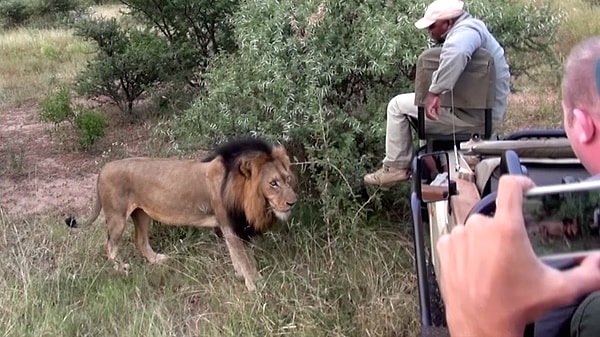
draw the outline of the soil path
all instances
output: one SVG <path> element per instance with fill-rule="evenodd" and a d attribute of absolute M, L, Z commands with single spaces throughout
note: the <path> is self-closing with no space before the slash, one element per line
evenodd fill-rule
<path fill-rule="evenodd" d="M 15 108 L 0 109 L 0 211 L 9 217 L 24 218 L 34 215 L 47 216 L 62 216 L 67 214 L 87 212 L 90 208 L 94 191 L 96 175 L 102 163 L 103 155 L 102 151 L 86 152 L 69 149 L 55 136 L 51 136 L 49 131 L 50 125 L 37 122 L 37 107 L 34 103 Z M 139 154 L 143 140 L 140 132 L 130 125 L 123 124 L 116 127 L 112 125 L 107 131 L 106 139 L 112 139 L 113 144 L 122 145 L 121 151 L 127 151 L 128 155 Z"/>

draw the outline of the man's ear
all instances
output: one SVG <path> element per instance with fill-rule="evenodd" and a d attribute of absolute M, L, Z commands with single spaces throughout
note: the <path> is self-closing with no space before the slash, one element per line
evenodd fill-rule
<path fill-rule="evenodd" d="M 590 142 L 594 139 L 596 128 L 595 121 L 586 111 L 579 109 L 574 109 L 573 112 L 573 126 L 574 130 L 578 136 L 578 141 L 583 144 L 586 144 Z"/>

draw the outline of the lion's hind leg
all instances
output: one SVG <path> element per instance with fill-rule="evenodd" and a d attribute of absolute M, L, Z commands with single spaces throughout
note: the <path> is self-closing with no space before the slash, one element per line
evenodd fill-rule
<path fill-rule="evenodd" d="M 141 209 L 137 209 L 131 214 L 135 227 L 135 239 L 136 245 L 138 249 L 145 258 L 151 263 L 161 263 L 168 259 L 167 255 L 155 253 L 149 243 L 149 231 L 151 223 L 151 218 Z"/>
<path fill-rule="evenodd" d="M 105 212 L 106 216 L 107 230 L 107 237 L 105 245 L 105 248 L 108 259 L 109 259 L 115 262 L 115 270 L 126 271 L 129 269 L 129 265 L 121 262 L 117 259 L 118 243 L 125 227 L 126 222 L 125 217 L 116 212 Z"/>

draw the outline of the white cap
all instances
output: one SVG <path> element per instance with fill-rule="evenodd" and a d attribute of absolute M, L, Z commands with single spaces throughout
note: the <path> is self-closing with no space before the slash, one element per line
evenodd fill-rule
<path fill-rule="evenodd" d="M 464 11 L 463 9 L 464 5 L 463 1 L 457 0 L 436 0 L 428 6 L 424 16 L 416 22 L 415 21 L 415 26 L 419 29 L 423 29 L 428 27 L 436 21 L 439 20 L 446 20 L 455 18 L 461 15 Z"/>

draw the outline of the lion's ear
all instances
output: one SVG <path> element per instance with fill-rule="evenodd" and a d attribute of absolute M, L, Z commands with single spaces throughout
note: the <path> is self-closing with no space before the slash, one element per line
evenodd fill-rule
<path fill-rule="evenodd" d="M 284 146 L 278 145 L 280 146 L 274 146 L 272 150 L 272 156 L 276 159 L 283 163 L 287 170 L 288 169 L 289 169 L 290 164 L 290 160 L 286 150 Z"/>
<path fill-rule="evenodd" d="M 252 168 L 253 162 L 252 158 L 244 157 L 240 159 L 239 166 L 239 172 L 247 178 L 250 178 L 252 174 Z"/>

